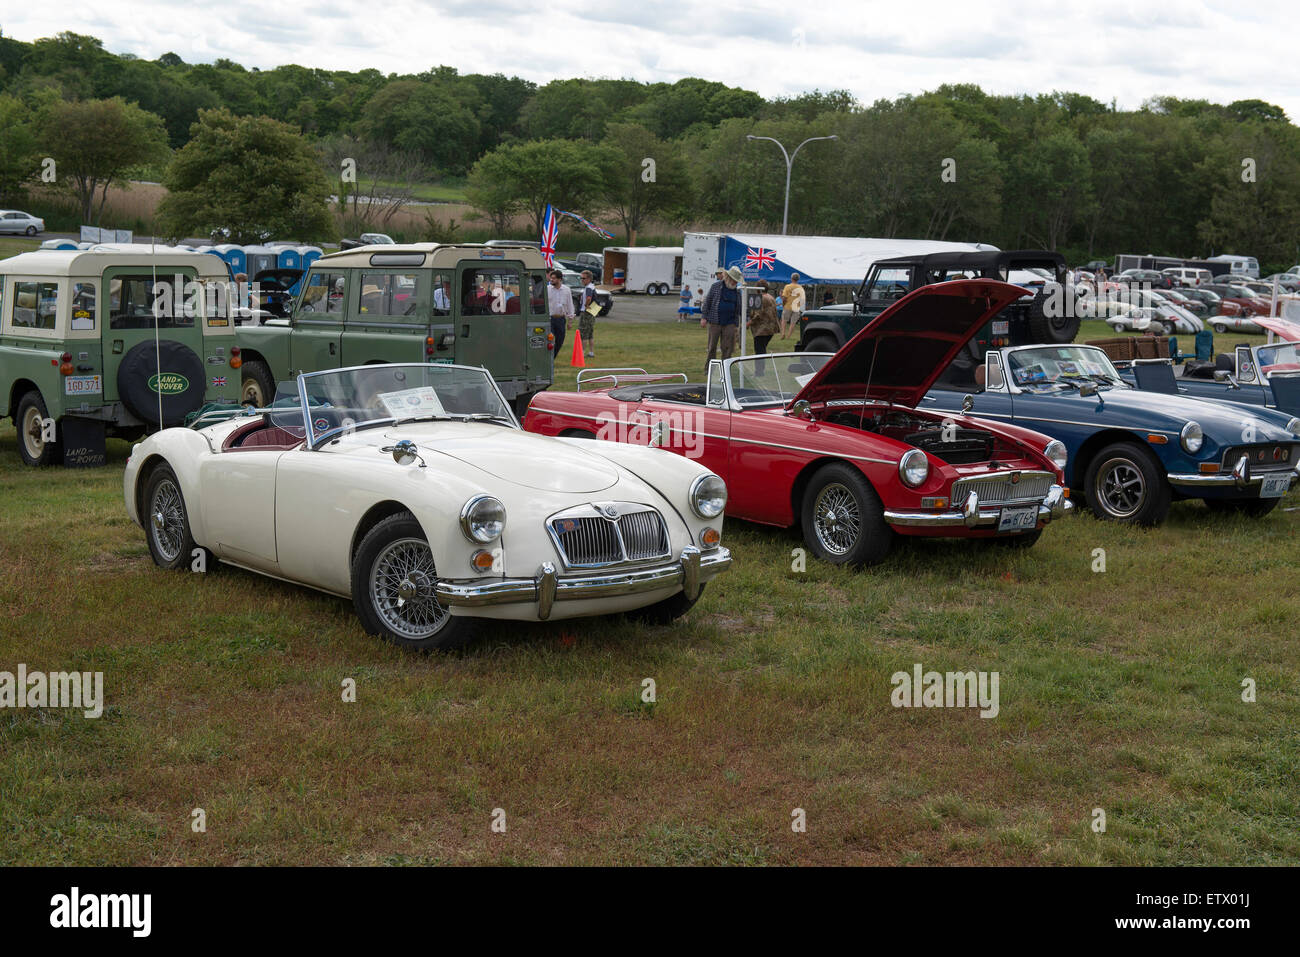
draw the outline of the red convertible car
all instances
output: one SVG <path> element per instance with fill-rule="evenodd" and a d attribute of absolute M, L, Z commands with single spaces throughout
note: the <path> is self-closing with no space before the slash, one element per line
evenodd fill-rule
<path fill-rule="evenodd" d="M 589 370 L 580 376 L 577 392 L 546 391 L 533 398 L 524 422 L 526 430 L 544 434 L 656 445 L 699 461 L 725 480 L 729 491 L 727 515 L 774 526 L 800 526 L 809 549 L 835 564 L 871 564 L 886 556 L 895 535 L 989 538 L 1015 545 L 1033 545 L 1045 524 L 1071 507 L 1062 479 L 1067 453 L 1062 443 L 1021 427 L 919 408 L 926 393 L 984 322 L 1025 293 L 1022 287 L 980 278 L 920 287 L 885 310 L 836 353 L 783 353 L 712 361 L 705 383 L 689 381 L 687 376 L 648 376 L 640 370 Z"/>

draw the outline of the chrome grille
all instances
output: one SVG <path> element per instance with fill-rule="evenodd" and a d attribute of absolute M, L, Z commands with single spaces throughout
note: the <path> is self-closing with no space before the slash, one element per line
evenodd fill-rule
<path fill-rule="evenodd" d="M 1018 482 L 1012 483 L 1010 476 L 1014 473 L 1004 473 L 960 479 L 954 482 L 951 500 L 954 506 L 963 504 L 971 491 L 975 492 L 981 505 L 995 505 L 1010 502 L 1017 502 L 1044 499 L 1053 483 L 1053 477 L 1050 473 L 1035 471 L 1021 471 Z"/>
<path fill-rule="evenodd" d="M 657 512 L 645 511 L 626 515 L 619 519 L 618 526 L 623 539 L 627 560 L 637 561 L 660 557 L 668 554 L 669 549 L 666 530 L 662 517 Z"/>
<path fill-rule="evenodd" d="M 638 562 L 669 557 L 671 550 L 666 525 L 660 513 L 643 505 L 627 503 L 603 503 L 567 510 L 548 519 L 547 527 L 566 567 L 573 568 L 597 567 L 628 562 Z M 617 518 L 612 520 L 601 513 L 611 505 L 617 510 Z"/>

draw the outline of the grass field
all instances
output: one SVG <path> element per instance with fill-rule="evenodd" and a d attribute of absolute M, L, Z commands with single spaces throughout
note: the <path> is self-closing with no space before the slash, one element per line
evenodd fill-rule
<path fill-rule="evenodd" d="M 1300 695 L 1298 495 L 1261 521 L 1213 516 L 1197 503 L 1175 505 L 1165 528 L 1149 531 L 1106 525 L 1080 514 L 1049 527 L 1038 546 L 1022 554 L 952 542 L 901 545 L 883 566 L 857 573 L 810 562 L 805 573 L 791 570 L 795 536 L 730 520 L 725 535 L 736 564 L 675 627 L 648 627 L 613 619 L 494 628 L 481 644 L 455 655 L 405 655 L 363 634 L 346 602 L 224 566 L 202 575 L 158 571 L 120 501 L 125 443 L 111 442 L 107 469 L 34 473 L 19 465 L 12 426 L 0 429 L 0 669 L 103 671 L 107 709 L 99 720 L 59 710 L 0 710 L 0 863 L 57 864 L 351 863 L 734 864 L 1292 864 L 1300 862 Z M 892 708 L 890 676 L 919 662 L 927 670 L 1000 672 L 1000 714 L 983 720 L 973 710 Z M 599 363 L 664 369 L 703 363 L 703 334 L 695 324 L 598 325 Z M 807 833 L 792 832 L 792 809 L 806 810 Z M 645 677 L 657 683 L 657 702 L 640 701 Z M 341 700 L 344 679 L 356 679 L 357 703 Z M 1256 682 L 1258 701 L 1242 702 L 1244 678 Z M 193 809 L 205 811 L 206 833 L 191 830 Z M 496 808 L 505 811 L 506 833 L 489 829 Z M 1093 832 L 1094 808 L 1106 812 L 1106 832 Z M 1095 549 L 1105 549 L 1106 571 L 1094 573 Z M 574 381 L 566 360 L 559 385 Z"/>

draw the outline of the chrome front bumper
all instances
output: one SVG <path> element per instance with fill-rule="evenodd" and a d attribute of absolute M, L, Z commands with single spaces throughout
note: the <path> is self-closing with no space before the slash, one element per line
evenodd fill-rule
<path fill-rule="evenodd" d="M 990 508 L 981 508 L 977 495 L 973 491 L 967 498 L 962 508 L 936 512 L 885 511 L 884 516 L 888 524 L 907 527 L 944 527 L 963 526 L 974 529 L 998 525 L 1003 507 L 1015 508 L 1032 505 L 1032 502 L 1000 504 Z M 1061 486 L 1053 485 L 1038 507 L 1038 521 L 1046 523 L 1063 516 L 1074 507 Z"/>
<path fill-rule="evenodd" d="M 1169 484 L 1175 488 L 1202 489 L 1206 488 L 1215 489 L 1233 488 L 1240 489 L 1258 488 L 1265 477 L 1273 477 L 1285 474 L 1285 470 L 1276 469 L 1252 474 L 1247 460 L 1243 455 L 1231 471 L 1207 474 L 1193 473 L 1169 473 L 1168 478 Z M 1300 477 L 1300 472 L 1293 470 L 1290 475 L 1290 482 L 1288 488 L 1293 488 Z"/>
<path fill-rule="evenodd" d="M 689 599 L 697 598 L 705 582 L 727 569 L 732 564 L 729 550 L 721 546 L 704 553 L 695 546 L 687 546 L 677 561 L 647 567 L 627 568 L 568 576 L 559 575 L 553 562 L 543 562 L 535 578 L 478 579 L 474 580 L 440 580 L 436 586 L 436 599 L 445 606 L 482 606 L 530 602 L 537 603 L 539 620 L 549 619 L 555 601 L 559 601 L 615 597 L 653 591 L 680 585 Z"/>

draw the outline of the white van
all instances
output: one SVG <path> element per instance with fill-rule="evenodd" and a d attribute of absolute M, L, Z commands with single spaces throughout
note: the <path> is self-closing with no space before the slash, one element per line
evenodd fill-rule
<path fill-rule="evenodd" d="M 1173 279 L 1176 285 L 1187 286 L 1194 286 L 1211 282 L 1213 277 L 1210 271 L 1202 268 L 1180 267 L 1173 267 L 1162 270 L 1162 274 Z"/>
<path fill-rule="evenodd" d="M 1208 257 L 1205 261 L 1224 265 L 1223 274 L 1258 279 L 1260 276 L 1258 260 L 1252 257 L 1229 255 L 1219 255 L 1221 256 Z"/>

